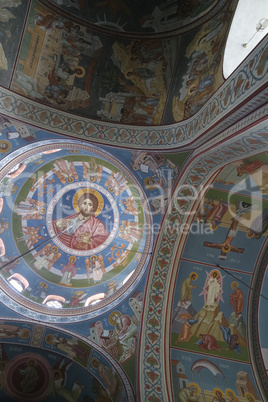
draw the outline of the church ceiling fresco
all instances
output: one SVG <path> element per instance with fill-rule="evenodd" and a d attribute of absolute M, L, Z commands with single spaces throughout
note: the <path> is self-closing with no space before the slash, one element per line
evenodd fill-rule
<path fill-rule="evenodd" d="M 222 397 L 229 398 L 228 392 L 233 393 L 240 400 L 251 400 L 261 400 L 252 372 L 248 347 L 247 319 L 250 313 L 247 306 L 249 292 L 252 288 L 253 277 L 259 263 L 259 256 L 267 243 L 268 179 L 267 173 L 268 165 L 268 157 L 266 152 L 229 164 L 218 173 L 201 201 L 191 226 L 178 269 L 179 278 L 176 283 L 171 324 L 171 357 L 174 397 L 181 391 L 182 385 L 191 392 L 195 390 L 205 398 L 213 397 L 217 391 L 221 393 Z M 259 340 L 262 350 L 265 368 L 267 366 L 266 352 L 267 348 L 266 336 L 261 331 Z M 261 311 L 267 301 L 264 279 L 259 302 Z M 209 378 L 210 374 L 215 376 L 214 389 L 213 382 Z"/>
<path fill-rule="evenodd" d="M 171 2 L 168 4 L 162 1 L 147 1 L 145 5 L 141 0 L 132 1 L 116 1 L 112 0 L 104 1 L 93 1 L 89 4 L 85 1 L 72 2 L 68 1 L 51 0 L 45 3 L 51 3 L 61 8 L 66 12 L 87 22 L 89 20 L 95 25 L 104 29 L 114 31 L 134 33 L 160 33 L 168 31 L 173 31 L 182 28 L 187 25 L 192 25 L 199 19 L 203 17 L 213 9 L 221 7 L 224 1 L 210 0 L 205 3 L 199 0 L 192 0 L 181 3 Z"/>
<path fill-rule="evenodd" d="M 140 26 L 135 30 L 141 17 L 157 14 L 166 4 L 169 18 L 173 3 L 147 2 L 143 10 L 131 2 L 89 2 L 73 2 L 80 7 L 69 7 L 69 2 L 33 0 L 29 2 L 0 0 L 1 67 L 0 114 L 0 293 L 1 312 L 0 333 L 0 397 L 27 400 L 37 397 L 47 400 L 180 401 L 187 400 L 248 402 L 265 400 L 267 385 L 267 283 L 268 186 L 267 121 L 267 36 L 225 83 L 221 75 L 223 53 L 229 27 L 237 2 L 209 1 L 204 4 L 196 0 L 183 3 L 185 7 L 175 6 L 175 19 L 183 12 L 185 25 L 171 26 L 173 34 L 153 25 L 150 29 Z M 125 7 L 137 9 L 132 25 L 122 25 L 127 16 Z M 85 20 L 86 11 L 94 15 L 91 27 Z M 42 374 L 46 380 L 46 390 L 40 386 L 39 378 Z M 185 18 L 188 6 L 194 10 L 190 19 Z"/>
<path fill-rule="evenodd" d="M 145 295 L 146 274 L 141 277 L 149 261 L 150 247 L 148 247 L 148 260 L 139 260 L 139 249 L 135 250 L 135 269 L 140 278 L 131 284 L 132 279 L 120 288 L 124 276 L 133 270 L 133 260 L 114 277 L 106 280 L 104 271 L 101 279 L 93 274 L 95 261 L 89 260 L 93 255 L 104 254 L 97 248 L 84 250 L 72 244 L 64 245 L 67 239 L 57 232 L 55 211 L 66 214 L 65 221 L 75 216 L 75 202 L 69 203 L 66 198 L 87 187 L 102 196 L 103 208 L 109 204 L 109 214 L 118 208 L 119 215 L 141 225 L 144 230 L 142 243 L 128 241 L 128 247 L 139 245 L 145 249 L 151 228 L 154 239 L 161 230 L 161 222 L 168 200 L 174 192 L 177 177 L 182 173 L 188 153 L 151 153 L 135 150 L 122 152 L 118 149 L 104 148 L 66 139 L 1 116 L 1 197 L 3 202 L 1 217 L 1 237 L 2 257 L 1 302 L 17 314 L 22 315 L 28 320 L 33 318 L 48 323 L 59 323 L 67 329 L 73 321 L 77 332 L 101 352 L 110 355 L 126 372 L 134 388 L 138 385 L 135 374 L 141 327 L 141 312 Z M 266 152 L 247 157 L 247 148 L 263 148 L 265 141 L 265 127 L 261 126 L 253 136 L 244 138 L 201 158 L 186 175 L 193 187 L 187 185 L 177 188 L 175 197 L 178 207 L 169 211 L 168 226 L 156 265 L 152 299 L 157 309 L 156 316 L 150 306 L 147 326 L 155 330 L 147 332 L 149 344 L 157 343 L 161 313 L 160 300 L 163 289 L 165 268 L 175 242 L 175 231 L 189 198 L 193 197 L 198 181 L 207 175 L 207 171 L 223 161 L 228 155 L 234 159 L 216 175 L 198 206 L 178 269 L 178 279 L 174 291 L 170 330 L 171 362 L 170 369 L 174 379 L 182 371 L 185 382 L 174 381 L 173 389 L 174 397 L 181 391 L 192 386 L 209 398 L 214 394 L 232 393 L 243 402 L 243 395 L 261 400 L 252 369 L 252 357 L 248 348 L 248 314 L 246 305 L 259 253 L 264 248 L 267 231 L 266 218 L 267 200 L 267 172 L 268 158 Z M 112 172 L 120 171 L 129 188 L 117 195 L 107 182 Z M 99 305 L 86 306 L 86 302 L 101 286 L 106 297 Z M 61 296 L 67 301 L 59 310 L 43 304 L 49 294 L 59 297 L 52 303 L 59 302 Z M 75 276 L 64 278 L 64 268 L 70 262 L 75 265 Z M 51 346 L 53 332 L 46 330 L 44 349 L 58 350 Z M 267 347 L 264 334 L 260 333 L 259 343 L 265 360 Z M 208 379 L 210 370 L 219 372 L 215 385 Z M 40 222 L 44 230 L 31 238 L 29 228 L 40 229 Z M 27 286 L 21 293 L 15 289 L 13 280 Z M 149 366 L 156 363 L 154 355 L 150 354 L 144 358 Z M 118 289 L 112 288 L 110 296 L 108 282 L 117 281 Z M 193 283 L 190 296 L 185 290 L 188 281 Z M 121 328 L 127 326 L 127 337 L 120 337 Z M 207 300 L 213 293 L 219 291 L 215 301 Z M 124 241 L 118 228 L 117 234 L 120 245 Z M 96 219 L 110 221 L 99 212 Z M 132 193 L 135 203 L 125 202 Z M 117 191 L 126 184 L 118 180 Z M 239 381 L 246 381 L 246 388 L 241 389 Z M 86 259 L 93 263 L 87 272 Z M 228 379 L 230 370 L 234 375 L 231 383 Z M 147 377 L 154 383 L 154 379 L 148 370 Z M 216 280 L 215 290 L 208 283 Z M 73 359 L 83 366 L 80 352 L 81 357 Z M 124 298 L 120 298 L 120 290 L 125 291 Z M 10 248 L 11 238 L 15 239 L 14 246 Z M 26 344 L 25 338 L 20 338 L 19 343 Z M 131 232 L 134 238 L 140 231 Z M 53 256 L 59 254 L 59 259 L 54 261 Z M 205 361 L 209 361 L 209 367 L 203 366 Z M 147 218 L 148 227 L 142 225 Z M 100 279 L 99 283 L 94 283 L 94 278 Z M 242 159 L 234 158 L 239 153 Z M 74 342 L 71 334 L 68 341 Z M 38 205 L 37 200 L 46 203 Z M 57 279 L 51 279 L 52 272 Z M 118 200 L 114 206 L 112 199 Z M 68 261 L 73 256 L 76 261 Z M 77 264 L 83 260 L 84 266 Z M 85 278 L 77 278 L 81 273 Z M 208 376 L 203 374 L 208 368 Z M 265 308 L 262 300 L 261 309 Z"/>
<path fill-rule="evenodd" d="M 248 126 L 249 122 L 253 123 L 260 118 L 265 118 L 267 114 L 267 92 L 265 79 L 268 65 L 267 58 L 267 36 L 252 53 L 250 58 L 245 60 L 240 69 L 233 74 L 231 79 L 226 81 L 207 103 L 195 116 L 180 123 L 166 126 L 161 126 L 161 130 L 153 127 L 135 127 L 123 125 L 119 128 L 116 124 L 101 122 L 75 116 L 29 99 L 7 90 L 2 87 L 0 91 L 0 104 L 1 112 L 29 124 L 33 124 L 66 135 L 82 139 L 89 139 L 100 143 L 112 145 L 127 146 L 131 148 L 140 147 L 144 149 L 167 150 L 173 147 L 185 146 L 202 137 L 206 140 L 217 134 L 221 134 L 222 138 Z M 254 96 L 245 106 L 242 100 L 247 96 Z M 220 125 L 214 125 L 221 119 Z"/>
<path fill-rule="evenodd" d="M 29 320 L 33 319 L 48 323 L 59 323 L 69 329 L 70 322 L 75 323 L 76 334 L 80 334 L 91 345 L 118 362 L 130 379 L 132 386 L 136 386 L 135 368 L 137 364 L 137 356 L 143 299 L 146 281 L 146 271 L 152 251 L 152 242 L 157 236 L 167 201 L 189 152 L 173 153 L 151 153 L 144 151 L 125 151 L 123 157 L 119 150 L 106 150 L 89 144 L 64 139 L 60 136 L 35 128 L 1 116 L 1 131 L 0 150 L 2 175 L 0 185 L 1 223 L 1 301 L 7 308 Z M 70 334 L 63 336 L 47 328 L 43 336 L 42 349 L 62 353 L 66 342 L 70 345 L 78 342 L 77 355 L 70 352 L 64 355 L 86 368 L 91 348 L 74 339 Z M 82 237 L 88 229 L 81 229 L 89 220 L 84 216 L 81 222 L 76 244 L 72 243 L 74 235 L 68 237 L 66 224 L 74 223 L 81 214 L 83 202 L 78 201 L 82 198 L 94 202 L 96 234 L 89 239 Z M 21 345 L 28 345 L 33 328 L 27 324 L 15 325 L 16 329 L 7 327 L 10 323 L 3 321 L 2 340 L 9 343 L 9 331 L 15 331 L 10 340 Z M 96 355 L 89 369 L 97 371 L 100 358 Z"/>
<path fill-rule="evenodd" d="M 13 17 L 8 16 L 6 21 L 0 22 L 3 27 L 1 33 L 4 45 L 1 50 L 1 69 L 4 73 L 1 83 L 6 87 L 8 81 L 11 90 L 40 103 L 87 117 L 117 123 L 147 126 L 151 125 L 168 124 L 186 119 L 194 115 L 203 106 L 219 87 L 223 81 L 222 73 L 223 45 L 226 40 L 230 23 L 235 9 L 235 3 L 223 7 L 210 22 L 184 35 L 179 35 L 166 38 L 130 39 L 123 36 L 116 36 L 92 29 L 80 23 L 75 23 L 57 11 L 50 9 L 36 0 L 32 0 L 26 10 L 26 3 L 15 2 L 9 7 L 16 12 Z M 7 45 L 11 34 L 7 29 L 10 20 L 14 26 L 14 35 L 12 46 Z M 173 112 L 165 112 L 167 106 Z M 7 4 L 5 10 L 9 10 Z"/>
<path fill-rule="evenodd" d="M 38 310 L 41 315 L 47 303 L 55 303 L 64 309 L 64 316 L 70 315 L 77 321 L 77 309 L 84 313 L 98 301 L 98 309 L 125 295 L 127 288 L 130 290 L 144 272 L 151 253 L 153 240 L 157 235 L 166 204 L 180 170 L 189 152 L 163 154 L 140 151 L 126 151 L 121 163 L 114 150 L 114 156 L 104 150 L 57 136 L 7 119 L 2 116 L 0 150 L 3 157 L 2 162 L 0 195 L 1 207 L 1 253 L 2 277 L 8 286 L 20 284 L 25 305 Z M 90 232 L 95 234 L 88 237 L 83 237 Z M 89 220 L 93 226 L 89 229 Z"/>
<path fill-rule="evenodd" d="M 155 369 L 146 371 L 146 377 L 140 376 L 141 387 L 146 390 L 146 397 L 169 398 L 178 398 L 178 375 L 181 362 L 187 359 L 193 363 L 201 356 L 219 366 L 225 378 L 229 375 L 223 372 L 233 367 L 233 376 L 237 378 L 238 368 L 243 367 L 243 375 L 248 383 L 247 389 L 238 391 L 235 381 L 230 389 L 239 400 L 262 400 L 259 392 L 266 380 L 264 357 L 261 353 L 262 342 L 266 346 L 266 340 L 261 341 L 258 335 L 258 307 L 260 303 L 260 294 L 258 290 L 261 286 L 258 265 L 266 244 L 264 235 L 259 238 L 247 237 L 247 232 L 260 218 L 265 207 L 259 203 L 260 196 L 264 192 L 263 200 L 265 206 L 265 171 L 267 163 L 267 153 L 256 154 L 267 148 L 267 123 L 263 122 L 224 143 L 214 147 L 206 152 L 208 145 L 201 148 L 202 153 L 196 156 L 182 175 L 167 209 L 165 221 L 160 230 L 159 239 L 154 254 L 152 264 L 155 268 L 149 273 L 150 292 L 148 285 L 143 307 L 148 311 L 146 327 L 142 334 L 141 351 L 144 363 L 150 360 Z M 229 180 L 235 176 L 235 169 L 239 168 L 241 187 L 250 200 L 242 205 L 237 205 L 231 190 L 229 203 L 235 202 L 235 209 L 222 219 L 225 224 L 216 225 L 216 230 L 210 229 L 211 223 L 207 223 L 196 221 L 199 214 L 204 215 L 201 202 L 214 187 L 218 175 L 229 160 L 225 177 L 229 167 L 233 164 L 233 175 Z M 228 333 L 231 326 L 228 321 L 236 314 L 237 307 L 233 294 L 244 294 L 244 303 L 241 317 L 247 326 L 246 339 L 247 345 L 241 338 L 240 345 L 240 354 L 229 346 Z M 199 367 L 197 363 L 186 372 L 184 366 L 181 378 L 186 378 L 188 384 L 181 382 L 180 390 L 195 398 L 204 398 L 203 394 L 208 392 L 212 401 L 214 387 L 223 396 L 228 388 L 222 384 L 202 386 L 202 378 L 192 378 L 192 368 Z M 181 286 L 184 280 L 190 278 L 191 272 L 196 274 L 192 283 L 197 287 L 192 289 L 192 302 L 186 304 L 193 305 L 194 309 L 181 318 L 181 325 L 186 323 L 185 328 L 178 330 L 178 323 L 171 320 L 176 318 L 180 305 Z M 222 277 L 222 300 L 215 301 L 214 308 L 206 305 L 207 281 L 212 278 L 220 277 L 220 273 Z M 210 336 L 207 319 L 211 318 L 211 311 L 217 310 L 218 319 L 213 321 L 214 326 L 218 325 L 221 318 L 227 340 L 224 340 L 222 331 L 219 326 L 216 334 Z M 251 317 L 251 310 L 245 301 L 248 294 L 251 301 L 256 278 L 260 283 L 256 294 L 254 308 L 255 315 Z M 168 387 L 164 389 L 161 374 L 162 363 L 168 373 L 166 379 L 173 374 L 172 395 Z M 250 266 L 244 259 L 245 266 L 238 261 L 244 253 L 250 257 L 255 252 L 254 265 Z M 215 194 L 213 200 L 216 206 L 225 192 L 223 186 L 230 183 L 226 180 L 217 191 L 220 198 L 216 199 Z M 156 350 L 170 351 L 170 362 L 165 362 L 159 356 Z M 246 191 L 252 173 L 253 201 Z M 236 229 L 233 221 L 243 221 L 246 230 Z M 245 242 L 250 241 L 249 247 L 243 247 L 242 242 L 236 244 L 241 235 L 245 237 Z M 241 208 L 252 207 L 253 215 L 245 215 Z M 165 297 L 166 292 L 173 293 L 173 302 L 172 306 Z M 199 333 L 192 336 L 190 331 L 192 326 Z M 192 249 L 192 256 L 186 256 L 187 247 Z M 213 243 L 216 247 L 206 247 L 205 242 Z M 262 166 L 264 170 L 264 180 L 260 181 Z M 203 316 L 207 309 L 209 314 L 203 322 Z M 174 271 L 170 271 L 171 260 L 174 265 Z M 221 238 L 216 240 L 217 232 L 222 234 Z M 242 191 L 238 192 L 238 198 L 244 195 Z M 227 236 L 227 242 L 218 248 Z M 264 272 L 267 265 L 267 258 L 264 262 Z M 183 338 L 187 339 L 187 333 L 190 337 L 188 343 Z M 209 262 L 207 254 L 213 255 Z M 260 373 L 262 383 L 257 381 Z M 233 210 L 234 206 L 230 205 L 229 212 Z M 237 258 L 236 265 L 231 259 Z M 212 179 L 208 181 L 208 171 Z M 229 242 L 232 247 L 224 247 Z M 191 389 L 192 381 L 196 388 Z M 266 302 L 261 295 L 262 303 Z M 234 247 L 239 252 L 235 254 Z M 181 299 L 186 302 L 185 296 Z M 229 237 L 226 235 L 230 229 Z M 208 232 L 204 231 L 207 226 Z"/>
<path fill-rule="evenodd" d="M 31 400 L 41 400 L 52 401 L 56 399 L 60 401 L 68 400 L 73 401 L 82 400 L 91 401 L 101 397 L 103 401 L 111 401 L 125 400 L 134 396 L 130 384 L 118 367 L 113 366 L 109 360 L 93 346 L 71 335 L 54 328 L 47 328 L 31 323 L 26 324 L 20 321 L 5 320 L 0 323 L 1 343 L 0 347 L 1 361 L 1 386 L 0 393 L 2 400 L 19 400 L 23 402 Z"/>
<path fill-rule="evenodd" d="M 98 149 L 90 148 L 85 145 L 81 147 L 73 142 L 51 143 L 48 139 L 36 148 L 26 149 L 7 166 L 7 173 L 2 177 L 1 186 L 3 227 L 2 248 L 2 272 L 6 278 L 12 278 L 22 283 L 25 297 L 40 303 L 51 300 L 58 301 L 65 307 L 76 308 L 99 299 L 112 295 L 124 285 L 125 278 L 129 276 L 138 277 L 138 271 L 142 270 L 150 252 L 152 239 L 152 224 L 145 195 L 137 181 L 120 163 Z M 16 274 L 10 276 L 11 272 L 20 271 L 20 263 L 29 267 L 29 272 L 22 278 Z M 70 294 L 66 299 L 66 288 L 70 289 Z M 6 140 L 1 140 L 3 146 L 10 142 Z M 151 177 L 151 186 L 156 185 Z M 15 256 L 22 255 L 22 261 Z M 89 220 L 92 227 L 87 227 Z M 90 232 L 90 237 L 83 237 Z M 12 210 L 10 202 L 14 202 Z"/>

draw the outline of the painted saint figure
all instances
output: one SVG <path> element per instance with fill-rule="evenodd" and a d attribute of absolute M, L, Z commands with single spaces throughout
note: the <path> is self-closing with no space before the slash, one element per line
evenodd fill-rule
<path fill-rule="evenodd" d="M 221 200 L 219 203 L 214 215 L 211 221 L 211 228 L 212 230 L 216 230 L 217 228 L 221 223 L 223 217 L 228 210 L 228 206 L 226 203 Z"/>
<path fill-rule="evenodd" d="M 237 282 L 233 282 L 231 285 L 231 286 L 234 291 L 230 296 L 230 304 L 233 308 L 237 319 L 242 313 L 244 304 L 244 295 L 241 289 L 239 289 L 239 286 Z"/>
<path fill-rule="evenodd" d="M 64 265 L 61 271 L 62 275 L 62 277 L 59 283 L 59 284 L 65 286 L 72 286 L 71 281 L 72 278 L 76 275 L 77 271 L 77 269 L 75 265 L 76 257 L 72 256 L 71 256 L 65 266 Z"/>
<path fill-rule="evenodd" d="M 179 318 L 180 320 L 183 319 L 185 320 L 184 324 L 182 325 L 181 332 L 177 339 L 175 343 L 177 344 L 180 342 L 188 342 L 192 336 L 191 329 L 192 325 L 198 322 L 198 317 L 194 318 L 192 318 L 191 314 L 187 312 L 180 314 Z"/>
<path fill-rule="evenodd" d="M 183 402 L 194 401 L 198 401 L 198 396 L 196 395 L 197 391 L 197 387 L 194 385 L 190 385 L 192 386 L 185 387 L 180 390 L 178 394 L 178 401 Z"/>
<path fill-rule="evenodd" d="M 121 315 L 117 311 L 111 315 L 111 322 L 115 327 L 115 331 L 118 338 L 120 344 L 122 345 L 123 351 L 119 361 L 121 362 L 125 360 L 134 354 L 136 349 L 136 338 L 135 336 L 137 332 L 137 325 L 133 321 L 130 316 L 125 314 Z"/>
<path fill-rule="evenodd" d="M 76 380 L 73 385 L 72 390 L 66 389 L 67 377 L 67 372 L 69 368 L 72 364 L 72 361 L 68 359 L 66 362 L 63 356 L 54 366 L 53 371 L 53 379 L 50 384 L 49 389 L 49 395 L 53 395 L 54 399 L 58 395 L 63 399 L 74 402 L 78 401 L 81 393 L 84 387 L 84 386 L 79 384 Z"/>
<path fill-rule="evenodd" d="M 254 238 L 259 239 L 262 235 L 267 230 L 268 226 L 268 209 L 266 208 L 265 208 L 262 213 L 253 220 L 249 230 L 248 229 L 247 236 L 249 238 Z"/>
<path fill-rule="evenodd" d="M 32 393 L 35 389 L 37 385 L 38 379 L 39 381 L 39 376 L 35 366 L 36 364 L 35 360 L 34 359 L 30 359 L 27 363 L 27 367 L 24 369 L 20 369 L 20 374 L 24 377 L 21 382 L 21 389 L 24 394 L 28 394 Z"/>
<path fill-rule="evenodd" d="M 221 296 L 222 294 L 222 282 L 223 278 L 219 271 L 218 270 L 214 270 L 210 273 L 207 272 L 207 276 L 203 290 L 203 291 L 200 295 L 204 294 L 205 300 L 205 307 L 212 307 L 219 303 L 219 300 L 223 300 Z"/>
<path fill-rule="evenodd" d="M 215 395 L 217 399 L 218 402 L 226 402 L 226 400 L 225 400 L 223 392 L 219 390 L 216 390 Z"/>
<path fill-rule="evenodd" d="M 83 300 L 86 295 L 87 294 L 80 290 L 75 292 L 74 297 L 73 295 L 70 301 L 69 304 L 70 307 L 79 307 L 80 304 Z"/>
<path fill-rule="evenodd" d="M 43 282 L 40 282 L 40 283 L 36 285 L 30 293 L 32 297 L 36 298 L 34 299 L 42 298 L 44 299 L 46 295 L 47 291 L 47 287 L 48 287 L 47 283 Z"/>
<path fill-rule="evenodd" d="M 118 384 L 117 379 L 116 379 L 114 370 L 103 363 L 99 362 L 97 358 L 93 358 L 92 360 L 92 364 L 93 368 L 97 370 L 101 378 L 105 384 L 110 394 L 111 395 L 115 395 L 118 390 Z"/>
<path fill-rule="evenodd" d="M 95 213 L 98 207 L 98 199 L 94 194 L 87 192 L 80 196 L 78 203 L 79 212 L 66 218 L 53 221 L 53 227 L 58 238 L 65 246 L 78 250 L 90 250 L 95 248 L 104 243 L 110 234 L 106 229 L 104 224 L 97 218 L 95 217 Z"/>
<path fill-rule="evenodd" d="M 196 342 L 199 348 L 206 350 L 216 350 L 220 351 L 221 349 L 221 348 L 217 343 L 217 341 L 214 336 L 213 336 L 209 334 L 199 334 L 199 341 Z"/>
<path fill-rule="evenodd" d="M 54 256 L 54 252 L 57 247 L 53 246 L 52 248 L 52 244 L 48 243 L 38 252 L 35 255 L 36 262 L 34 264 L 35 268 L 39 269 L 40 271 L 43 267 L 48 268 L 48 266 L 50 266 L 49 270 L 52 266 L 53 264 L 53 262 L 50 267 L 51 259 L 52 260 Z M 39 257 L 38 259 L 36 258 Z"/>
<path fill-rule="evenodd" d="M 197 274 L 194 272 L 189 275 L 191 276 L 187 278 L 182 282 L 180 292 L 181 290 L 180 297 L 180 302 L 182 306 L 188 301 L 192 302 L 192 289 L 196 289 L 196 286 L 192 284 L 192 280 L 193 281 L 197 279 Z"/>

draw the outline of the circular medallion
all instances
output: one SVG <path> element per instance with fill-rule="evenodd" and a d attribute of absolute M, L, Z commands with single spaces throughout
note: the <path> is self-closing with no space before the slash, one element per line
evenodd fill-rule
<path fill-rule="evenodd" d="M 15 293 L 15 299 L 25 298 L 35 309 L 59 307 L 64 312 L 78 308 L 84 313 L 86 308 L 93 309 L 103 306 L 123 295 L 139 277 L 150 254 L 152 235 L 150 214 L 147 208 L 148 203 L 140 184 L 126 166 L 110 154 L 94 147 L 69 140 L 61 143 L 47 142 L 26 147 L 25 151 L 8 163 L 2 171 L 1 183 L 5 182 L 7 189 L 2 195 L 4 216 L 8 217 L 4 223 L 12 228 L 14 241 L 8 241 L 8 231 L 2 235 L 4 252 L 1 257 L 2 275 L 7 285 L 17 283 L 21 290 L 19 296 Z M 7 179 L 8 173 L 15 165 L 20 166 L 23 162 L 23 172 Z M 51 313 L 56 314 L 54 309 Z"/>
<path fill-rule="evenodd" d="M 32 353 L 19 354 L 19 355 L 11 360 L 7 365 L 6 370 L 6 378 L 5 389 L 8 395 L 15 399 L 13 400 L 30 401 L 42 400 L 46 397 L 49 384 L 52 380 L 52 376 L 51 369 L 47 360 L 38 354 Z"/>
<path fill-rule="evenodd" d="M 75 255 L 86 256 L 97 253 L 105 249 L 112 241 L 115 237 L 117 233 L 119 225 L 119 214 L 116 202 L 110 193 L 104 188 L 97 184 L 93 183 L 88 184 L 83 181 L 65 186 L 53 197 L 48 207 L 47 214 L 47 227 L 49 235 L 60 249 L 64 251 Z M 90 233 L 91 237 L 87 239 L 83 233 Z M 105 216 L 109 216 L 109 220 L 106 222 Z M 70 215 L 70 211 L 76 212 Z M 106 214 L 109 210 L 109 215 Z"/>

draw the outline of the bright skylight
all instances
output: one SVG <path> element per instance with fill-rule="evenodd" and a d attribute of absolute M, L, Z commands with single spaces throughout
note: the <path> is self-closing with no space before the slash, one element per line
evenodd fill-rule
<path fill-rule="evenodd" d="M 268 32 L 268 28 L 265 29 L 256 33 L 256 27 L 259 21 L 263 19 L 268 19 L 268 0 L 240 0 L 237 7 L 232 23 L 226 46 L 223 63 L 223 74 L 226 79 L 249 54 L 254 48 Z M 246 48 L 242 44 L 249 42 Z M 255 33 L 257 34 L 250 40 L 251 38 L 254 34 Z"/>

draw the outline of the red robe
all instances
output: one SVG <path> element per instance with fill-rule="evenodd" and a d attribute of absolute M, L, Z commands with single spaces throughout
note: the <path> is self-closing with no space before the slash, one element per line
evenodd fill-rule
<path fill-rule="evenodd" d="M 78 250 L 90 250 L 95 248 L 104 243 L 107 238 L 109 237 L 109 233 L 106 229 L 104 224 L 98 219 L 92 215 L 88 220 L 84 221 L 80 227 L 72 234 L 69 234 L 60 229 L 57 228 L 56 225 L 57 220 L 53 221 L 53 227 L 58 239 L 65 245 L 70 248 Z M 91 235 L 91 240 L 90 244 L 78 241 L 81 235 Z M 78 216 L 79 212 L 66 218 L 66 220 L 72 219 Z"/>

